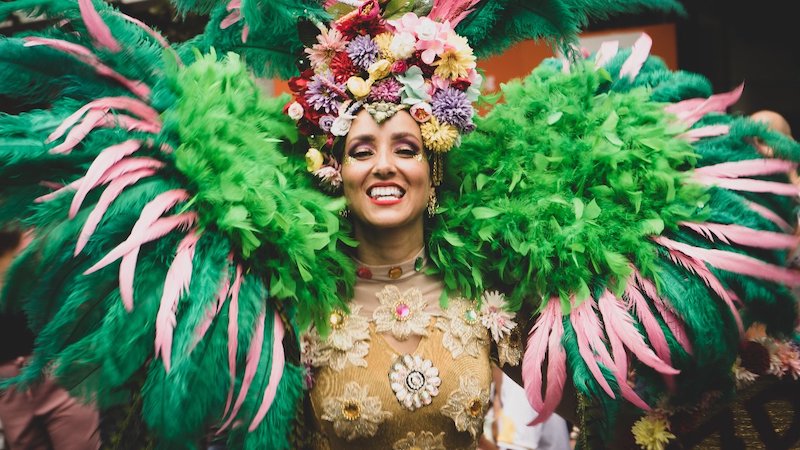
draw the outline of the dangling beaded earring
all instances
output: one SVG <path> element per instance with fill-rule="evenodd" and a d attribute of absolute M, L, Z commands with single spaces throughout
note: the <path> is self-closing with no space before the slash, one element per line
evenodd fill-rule
<path fill-rule="evenodd" d="M 435 215 L 438 208 L 438 201 L 435 189 L 432 189 L 428 200 L 427 207 L 427 214 L 430 219 Z"/>
<path fill-rule="evenodd" d="M 345 208 L 339 211 L 339 213 L 340 217 L 346 219 L 349 217 L 350 213 L 349 207 L 346 206 Z"/>

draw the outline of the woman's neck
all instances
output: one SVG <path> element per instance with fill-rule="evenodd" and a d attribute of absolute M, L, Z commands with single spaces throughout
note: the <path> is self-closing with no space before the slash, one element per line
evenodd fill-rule
<path fill-rule="evenodd" d="M 356 258 L 364 264 L 373 265 L 388 265 L 406 261 L 414 257 L 424 245 L 422 226 L 411 229 L 406 228 L 394 229 L 383 229 L 377 230 L 356 225 L 354 229 L 355 236 L 359 243 L 356 249 Z"/>

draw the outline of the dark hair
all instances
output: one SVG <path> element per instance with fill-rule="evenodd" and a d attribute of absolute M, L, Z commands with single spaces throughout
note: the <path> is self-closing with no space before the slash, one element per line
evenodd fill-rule
<path fill-rule="evenodd" d="M 9 252 L 14 250 L 21 244 L 23 233 L 22 229 L 16 226 L 4 226 L 0 231 L 0 255 L 4 255 Z"/>

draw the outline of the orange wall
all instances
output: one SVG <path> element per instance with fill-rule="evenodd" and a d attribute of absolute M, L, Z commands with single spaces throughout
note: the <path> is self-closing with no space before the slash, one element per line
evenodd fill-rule
<path fill-rule="evenodd" d="M 479 62 L 478 66 L 484 70 L 487 78 L 485 88 L 490 91 L 496 90 L 499 85 L 512 79 L 525 76 L 543 60 L 554 55 L 552 50 L 547 44 L 528 40 L 517 44 L 500 55 L 485 59 Z M 623 36 L 637 35 L 644 31 L 654 39 L 651 54 L 656 55 L 663 59 L 670 69 L 677 70 L 677 64 L 676 33 L 674 23 L 633 28 L 604 30 L 600 32 L 583 33 L 580 37 L 593 38 L 601 38 L 605 40 L 619 40 Z M 278 95 L 285 92 L 289 92 L 286 82 L 281 80 L 274 80 L 274 94 Z M 620 47 L 625 47 L 621 42 Z"/>

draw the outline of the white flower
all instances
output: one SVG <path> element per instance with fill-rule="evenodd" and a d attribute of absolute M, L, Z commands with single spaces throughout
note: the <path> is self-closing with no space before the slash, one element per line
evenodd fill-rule
<path fill-rule="evenodd" d="M 439 27 L 436 22 L 426 17 L 421 17 L 416 30 L 417 36 L 419 40 L 423 40 L 427 41 L 434 40 L 437 36 Z"/>
<path fill-rule="evenodd" d="M 405 340 L 410 335 L 424 336 L 428 334 L 427 328 L 431 318 L 431 314 L 425 310 L 427 304 L 423 299 L 421 291 L 417 288 L 413 288 L 401 293 L 395 285 L 387 285 L 383 290 L 376 294 L 380 302 L 380 306 L 374 310 L 373 316 L 376 326 L 376 331 L 380 333 L 389 332 L 398 340 Z"/>
<path fill-rule="evenodd" d="M 420 356 L 416 355 L 405 354 L 393 365 L 389 375 L 391 386 L 398 400 L 406 409 L 413 411 L 431 403 L 433 398 L 438 395 L 441 382 L 438 369 L 434 367 L 432 361 L 428 359 L 423 360 Z"/>
<path fill-rule="evenodd" d="M 393 56 L 397 59 L 406 59 L 412 56 L 415 49 L 416 39 L 411 33 L 403 32 L 394 36 L 390 44 L 389 49 Z"/>
<path fill-rule="evenodd" d="M 492 337 L 495 342 L 499 342 L 503 336 L 510 334 L 511 330 L 516 327 L 516 323 L 512 319 L 514 316 L 506 310 L 506 303 L 503 294 L 497 291 L 485 291 L 482 296 L 483 302 L 480 312 L 480 318 L 481 322 L 491 333 Z"/>
<path fill-rule="evenodd" d="M 329 367 L 336 371 L 341 371 L 349 363 L 356 366 L 367 367 L 365 357 L 369 351 L 369 325 L 367 319 L 359 315 L 361 305 L 353 305 L 349 316 L 337 309 L 332 312 L 329 319 L 331 330 L 328 336 L 323 340 L 315 329 L 310 329 L 308 339 L 310 345 L 308 359 L 311 364 L 316 367 Z"/>
<path fill-rule="evenodd" d="M 349 132 L 352 120 L 342 116 L 338 116 L 334 121 L 331 127 L 330 132 L 335 136 L 346 136 Z"/>
<path fill-rule="evenodd" d="M 304 114 L 304 110 L 303 106 L 299 103 L 295 101 L 289 107 L 287 112 L 289 117 L 293 120 L 297 121 L 302 118 Z"/>
<path fill-rule="evenodd" d="M 420 102 L 413 105 L 410 109 L 410 113 L 415 120 L 420 123 L 424 123 L 430 120 L 432 116 L 432 108 L 430 104 L 426 102 Z"/>

